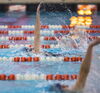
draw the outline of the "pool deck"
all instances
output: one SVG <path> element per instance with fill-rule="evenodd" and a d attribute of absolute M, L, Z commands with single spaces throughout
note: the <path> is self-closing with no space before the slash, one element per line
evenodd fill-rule
<path fill-rule="evenodd" d="M 9 4 L 14 3 L 38 3 L 42 1 L 45 3 L 100 3 L 100 0 L 0 0 L 0 4 L 5 3 L 3 4 L 11 3 Z"/>

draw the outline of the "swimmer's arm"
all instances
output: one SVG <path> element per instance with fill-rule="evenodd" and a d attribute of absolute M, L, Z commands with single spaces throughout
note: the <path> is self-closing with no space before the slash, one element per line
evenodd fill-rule
<path fill-rule="evenodd" d="M 62 89 L 65 91 L 80 91 L 84 88 L 86 81 L 90 68 L 92 57 L 92 53 L 93 47 L 99 44 L 100 44 L 100 38 L 98 38 L 98 39 L 92 42 L 89 46 L 87 50 L 86 56 L 85 57 L 81 65 L 81 67 L 78 80 L 77 80 L 75 85 L 73 87 L 69 88 L 65 86 L 62 86 Z"/>
<path fill-rule="evenodd" d="M 92 59 L 92 55 L 93 47 L 96 45 L 100 44 L 100 38 L 98 38 L 98 39 L 92 42 L 89 46 L 87 50 L 86 56 L 85 57 L 81 65 L 80 74 L 79 72 L 79 77 L 74 87 L 72 88 L 75 90 L 82 90 L 84 88 L 88 74 L 89 72 Z"/>
<path fill-rule="evenodd" d="M 39 53 L 40 49 L 40 26 L 41 28 L 40 19 L 40 3 L 37 9 L 36 18 L 35 30 L 34 35 L 34 49 L 36 53 Z"/>
<path fill-rule="evenodd" d="M 64 91 L 80 91 L 84 88 L 87 76 L 89 72 L 90 68 L 91 61 L 92 55 L 92 48 L 90 45 L 87 50 L 87 53 L 83 62 L 82 63 L 80 71 L 78 80 L 77 80 L 75 85 L 69 88 L 68 88 L 65 86 L 64 88 L 62 87 Z"/>
<path fill-rule="evenodd" d="M 92 56 L 92 52 L 93 48 L 92 50 L 93 47 L 89 46 L 87 50 L 87 52 L 83 62 L 82 62 L 79 74 L 79 77 L 77 81 L 76 82 L 75 86 L 73 87 L 75 90 L 79 90 L 80 88 L 80 90 L 84 88 L 86 81 L 90 68 Z"/>

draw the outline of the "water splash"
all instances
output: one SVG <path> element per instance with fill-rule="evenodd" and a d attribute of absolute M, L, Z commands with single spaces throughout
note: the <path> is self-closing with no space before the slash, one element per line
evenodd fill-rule
<path fill-rule="evenodd" d="M 90 40 L 89 39 L 89 35 L 85 30 L 87 29 L 81 29 L 77 27 L 75 27 L 75 29 L 71 31 L 70 32 L 68 35 L 63 35 L 62 37 L 58 42 L 58 44 L 62 50 L 63 51 L 71 50 L 74 49 L 78 49 L 83 52 L 85 52 L 88 46 Z"/>

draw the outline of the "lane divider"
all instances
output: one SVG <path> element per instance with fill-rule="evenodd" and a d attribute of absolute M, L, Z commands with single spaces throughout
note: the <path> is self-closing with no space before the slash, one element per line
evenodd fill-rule
<path fill-rule="evenodd" d="M 22 45 L 16 44 L 14 45 L 0 45 L 0 49 L 8 48 L 12 48 L 17 47 L 15 48 L 22 47 L 33 47 L 33 45 L 27 45 L 29 44 L 24 45 L 20 44 Z M 56 45 L 49 46 L 51 45 L 41 45 L 41 48 L 47 49 L 50 48 L 56 48 L 54 46 Z M 59 46 L 56 46 L 57 49 Z"/>
<path fill-rule="evenodd" d="M 7 62 L 5 61 L 10 62 L 82 62 L 83 58 L 81 57 L 64 57 L 60 56 L 56 57 L 49 56 L 51 57 L 7 57 L 9 58 L 5 57 L 0 57 L 0 62 Z"/>
<path fill-rule="evenodd" d="M 33 25 L 0 25 L 0 28 L 6 28 L 15 29 L 19 28 L 17 29 L 22 28 L 27 28 L 25 29 L 35 28 L 35 26 Z M 55 28 L 68 28 L 68 26 L 65 27 L 65 25 L 42 25 L 41 28 L 42 29 Z M 69 25 L 69 27 L 70 27 L 70 26 Z"/>
<path fill-rule="evenodd" d="M 85 32 L 89 33 L 93 33 L 91 34 L 96 33 L 100 33 L 100 30 L 88 30 Z"/>
<path fill-rule="evenodd" d="M 36 27 L 34 25 L 0 25 L 0 28 L 4 28 L 8 29 L 6 28 L 13 29 L 17 29 L 17 28 L 19 29 L 22 28 L 20 29 L 25 28 L 27 29 L 34 28 Z M 74 28 L 74 26 L 66 25 L 43 25 L 42 24 L 41 29 L 52 29 L 55 28 L 53 29 L 57 28 L 61 29 Z M 100 25 L 91 25 L 89 26 L 77 26 L 80 28 L 100 28 Z"/>
<path fill-rule="evenodd" d="M 9 48 L 9 45 L 0 45 L 0 49 Z"/>
<path fill-rule="evenodd" d="M 27 40 L 27 37 L 10 37 L 7 39 L 12 40 Z"/>
<path fill-rule="evenodd" d="M 34 36 L 1 36 L 0 39 L 0 41 L 13 41 L 11 40 L 15 41 L 19 41 L 23 40 L 28 41 L 26 40 L 30 41 L 34 41 Z M 40 39 L 43 40 L 54 40 L 55 42 L 56 39 L 56 37 L 52 36 L 41 36 Z M 91 36 L 90 35 L 89 39 L 97 39 L 99 37 L 100 37 L 100 36 Z M 61 37 L 57 37 L 59 40 L 60 38 Z M 66 38 L 65 37 L 65 39 L 66 39 Z"/>
<path fill-rule="evenodd" d="M 7 28 L 11 29 L 15 29 L 19 28 L 17 29 L 22 28 L 26 28 L 30 29 L 31 28 L 35 28 L 35 26 L 33 25 L 0 25 L 0 28 Z M 42 29 L 55 28 L 60 28 L 64 29 L 69 28 L 74 28 L 74 26 L 66 25 L 42 25 L 41 28 Z M 100 28 L 100 25 L 92 25 L 88 26 L 79 26 L 77 27 L 84 28 Z"/>
<path fill-rule="evenodd" d="M 27 30 L 28 31 L 20 30 L 11 30 L 13 31 L 9 30 L 9 31 L 4 30 L 0 30 L 0 35 L 34 35 L 34 31 L 29 31 Z M 65 30 L 48 30 L 44 31 L 46 30 L 41 30 L 41 34 L 44 35 L 42 34 L 47 34 L 52 35 L 62 33 L 60 34 L 65 34 L 65 35 L 69 33 L 71 31 Z M 92 34 L 96 33 L 100 33 L 100 30 L 88 30 L 85 32 L 89 33 L 93 33 Z"/>
<path fill-rule="evenodd" d="M 90 25 L 90 28 L 100 28 L 100 25 Z"/>
<path fill-rule="evenodd" d="M 0 35 L 18 35 L 16 34 L 21 35 L 34 35 L 34 29 L 33 31 L 27 30 L 28 31 L 20 30 L 11 30 L 5 31 L 7 30 L 3 31 L 5 30 L 0 30 Z M 40 30 L 41 34 L 56 34 L 60 33 L 64 34 L 68 34 L 70 32 L 67 30 L 41 30 L 41 32 Z"/>
<path fill-rule="evenodd" d="M 30 29 L 31 28 L 35 28 L 35 26 L 33 25 L 0 25 L 0 28 L 4 28 L 8 29 L 7 28 L 12 29 L 16 29 L 19 28 L 17 29 L 23 28 Z M 49 29 L 47 28 L 52 29 L 53 29 L 57 28 L 62 29 L 74 28 L 74 26 L 66 25 L 41 25 L 41 29 Z M 89 26 L 78 26 L 81 28 L 89 28 Z M 93 27 L 92 25 L 91 27 Z M 99 26 L 98 25 L 98 27 L 99 27 Z"/>
<path fill-rule="evenodd" d="M 11 45 L 0 45 L 0 49 L 9 48 L 14 48 L 27 47 L 33 47 L 33 45 L 23 44 L 17 44 L 13 45 L 9 44 Z M 59 48 L 59 45 L 51 44 L 50 45 L 48 44 L 44 45 L 41 45 L 41 48 L 45 49 L 54 48 Z"/>
<path fill-rule="evenodd" d="M 56 75 L 52 74 L 46 74 L 48 75 L 44 74 L 39 74 L 41 75 L 35 74 L 12 74 L 8 75 L 4 74 L 0 74 L 0 80 L 74 80 L 78 79 L 78 75 L 76 74 L 70 74 L 72 75 L 66 74 L 54 74 Z"/>
<path fill-rule="evenodd" d="M 8 31 L 2 30 L 0 30 L 0 36 L 1 34 L 8 35 Z"/>

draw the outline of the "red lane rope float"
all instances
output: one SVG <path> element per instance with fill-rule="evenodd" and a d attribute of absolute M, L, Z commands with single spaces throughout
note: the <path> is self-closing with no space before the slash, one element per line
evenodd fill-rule
<path fill-rule="evenodd" d="M 16 78 L 14 74 L 12 74 L 8 76 L 7 80 L 16 80 Z"/>
<path fill-rule="evenodd" d="M 20 25 L 8 25 L 7 28 L 15 28 L 16 29 L 16 28 L 23 28 L 23 26 Z M 66 28 L 74 28 L 74 26 L 70 26 L 70 25 L 61 25 L 63 29 L 63 28 L 66 29 Z M 47 29 L 50 28 L 49 25 L 43 25 L 41 26 L 42 29 Z M 90 28 L 100 28 L 100 25 L 90 25 Z M 25 26 L 30 26 L 30 25 L 25 25 Z M 50 25 L 50 26 L 53 26 L 53 25 Z M 58 25 L 59 28 L 59 25 Z M 55 25 L 54 25 L 55 26 Z M 26 28 L 26 27 L 25 28 Z M 29 27 L 28 27 L 29 28 Z M 32 27 L 31 28 L 32 28 Z M 53 28 L 54 28 L 54 27 Z"/>
<path fill-rule="evenodd" d="M 27 37 L 9 37 L 9 40 L 27 40 Z"/>
<path fill-rule="evenodd" d="M 20 62 L 20 57 L 14 57 L 13 60 L 15 62 Z"/>
<path fill-rule="evenodd" d="M 62 31 L 57 30 L 53 32 L 56 34 L 58 33 L 67 34 L 71 31 L 65 30 L 67 31 L 60 30 Z"/>
<path fill-rule="evenodd" d="M 42 45 L 41 47 L 45 49 L 51 48 L 50 45 Z"/>
<path fill-rule="evenodd" d="M 89 39 L 97 39 L 99 37 L 94 36 L 90 36 Z"/>
<path fill-rule="evenodd" d="M 8 35 L 8 31 L 6 31 L 0 30 L 0 34 L 4 34 Z"/>
<path fill-rule="evenodd" d="M 43 40 L 48 40 L 46 41 L 51 40 L 56 40 L 56 38 L 54 37 L 47 36 L 43 38 L 45 39 Z M 89 39 L 97 39 L 99 37 L 94 36 L 90 36 Z M 58 36 L 57 38 L 59 38 Z"/>
<path fill-rule="evenodd" d="M 32 62 L 33 58 L 32 60 L 32 57 L 27 57 L 27 61 L 30 62 Z"/>
<path fill-rule="evenodd" d="M 17 37 L 11 36 L 13 37 L 8 37 L 8 40 L 12 40 L 16 41 L 23 40 L 28 40 L 28 37 L 24 36 L 25 37 Z M 47 36 L 42 39 L 47 40 L 56 40 L 56 37 L 51 36 L 52 37 L 49 36 Z M 89 39 L 97 39 L 99 37 L 95 36 L 90 36 Z M 57 37 L 59 39 L 61 37 Z M 31 38 L 33 37 L 29 37 Z M 32 39 L 32 40 L 33 40 L 34 39 Z"/>
<path fill-rule="evenodd" d="M 40 58 L 38 57 L 34 57 L 33 60 L 35 62 L 39 62 L 40 60 Z"/>
<path fill-rule="evenodd" d="M 21 25 L 8 25 L 8 28 L 21 28 Z"/>
<path fill-rule="evenodd" d="M 21 62 L 27 62 L 27 58 L 25 57 L 21 57 Z"/>
<path fill-rule="evenodd" d="M 74 28 L 74 26 L 66 25 L 62 25 L 62 28 L 65 28 L 63 29 L 68 28 Z"/>
<path fill-rule="evenodd" d="M 44 36 L 44 40 L 56 40 L 56 38 L 54 37 L 50 37 L 46 36 L 45 38 Z"/>
<path fill-rule="evenodd" d="M 79 77 L 75 74 L 71 75 L 71 80 L 77 79 Z"/>
<path fill-rule="evenodd" d="M 100 28 L 100 25 L 90 25 L 90 28 Z"/>
<path fill-rule="evenodd" d="M 79 61 L 77 57 L 72 57 L 71 60 L 72 62 Z"/>
<path fill-rule="evenodd" d="M 24 34 L 34 34 L 34 31 L 24 31 Z"/>
<path fill-rule="evenodd" d="M 16 80 L 16 78 L 14 74 L 12 74 L 8 76 L 7 76 L 4 74 L 0 74 L 0 80 Z"/>
<path fill-rule="evenodd" d="M 13 37 L 3 37 L 3 41 L 1 36 L 0 40 L 1 39 L 3 42 L 4 38 L 7 38 L 6 41 L 10 40 L 17 41 L 25 40 L 26 41 L 34 40 L 34 37 L 25 37 L 27 36 L 21 37 L 17 37 L 11 36 Z M 48 36 L 47 36 L 42 38 L 41 39 L 41 40 L 52 41 L 56 41 L 56 38 L 56 37 L 50 36 L 52 37 Z M 90 36 L 87 38 L 92 39 L 97 39 L 99 37 L 97 36 Z M 57 37 L 59 39 L 61 38 L 59 37 Z"/>
<path fill-rule="evenodd" d="M 0 80 L 6 80 L 6 77 L 8 77 L 4 74 L 0 74 Z"/>
<path fill-rule="evenodd" d="M 54 34 L 60 33 L 65 34 L 67 34 L 71 31 L 65 30 L 67 31 L 63 30 L 56 30 L 55 29 Z M 88 30 L 85 32 L 90 33 L 100 33 L 100 30 Z M 6 31 L 0 30 L 0 34 L 8 35 L 9 31 Z M 23 31 L 24 34 L 34 34 L 34 31 Z M 19 30 L 19 32 L 20 32 L 20 31 Z"/>
<path fill-rule="evenodd" d="M 63 75 L 62 76 L 62 80 L 69 80 L 70 78 L 70 76 L 66 74 L 65 74 Z"/>
<path fill-rule="evenodd" d="M 9 48 L 9 45 L 0 45 L 0 49 Z"/>
<path fill-rule="evenodd" d="M 34 61 L 35 62 L 39 62 L 40 60 L 40 58 L 38 57 L 14 57 L 13 60 L 15 62 L 30 62 Z"/>
<path fill-rule="evenodd" d="M 41 57 L 14 57 L 12 61 L 15 62 L 38 62 L 42 60 Z M 83 58 L 81 57 L 65 57 L 61 59 L 63 60 L 61 61 L 68 62 L 82 62 Z M 49 60 L 45 58 L 46 59 L 42 59 L 45 61 L 49 61 Z M 55 59 L 58 59 L 56 56 L 54 61 L 58 61 Z M 51 59 L 50 62 L 52 60 L 52 56 L 50 59 Z"/>
<path fill-rule="evenodd" d="M 90 33 L 100 33 L 100 30 L 88 30 L 85 32 Z"/>
<path fill-rule="evenodd" d="M 41 25 L 41 29 L 48 29 L 50 27 L 47 25 Z"/>
<path fill-rule="evenodd" d="M 41 45 L 41 48 L 47 49 L 52 47 L 49 45 Z M 32 46 L 34 45 L 29 45 L 30 48 L 34 47 Z"/>
<path fill-rule="evenodd" d="M 82 57 L 81 57 L 77 57 L 77 61 L 81 61 L 82 63 L 83 59 Z"/>
<path fill-rule="evenodd" d="M 64 57 L 64 60 L 62 61 L 67 62 L 72 61 L 70 62 L 82 61 L 84 59 L 81 57 Z"/>
<path fill-rule="evenodd" d="M 64 59 L 63 61 L 67 62 L 65 61 L 70 61 L 70 57 L 64 57 Z"/>
<path fill-rule="evenodd" d="M 54 74 L 49 74 L 47 75 L 46 76 L 46 80 L 74 80 L 78 78 L 78 75 L 75 74 L 71 75 L 66 74 L 62 75 L 60 74 L 52 75 Z"/>
<path fill-rule="evenodd" d="M 62 80 L 62 75 L 58 74 L 56 75 L 55 75 L 54 79 L 57 80 Z"/>
<path fill-rule="evenodd" d="M 72 75 L 64 74 L 58 74 L 52 75 L 54 74 L 50 74 L 44 75 L 46 74 L 41 75 L 43 74 L 40 75 L 36 74 L 38 75 L 34 74 L 22 74 L 24 75 L 20 74 L 12 74 L 8 75 L 4 74 L 0 74 L 0 80 L 74 80 L 78 79 L 78 75 L 76 74 L 70 74 Z"/>
<path fill-rule="evenodd" d="M 53 75 L 52 74 L 48 74 L 46 77 L 46 80 L 53 80 Z"/>

